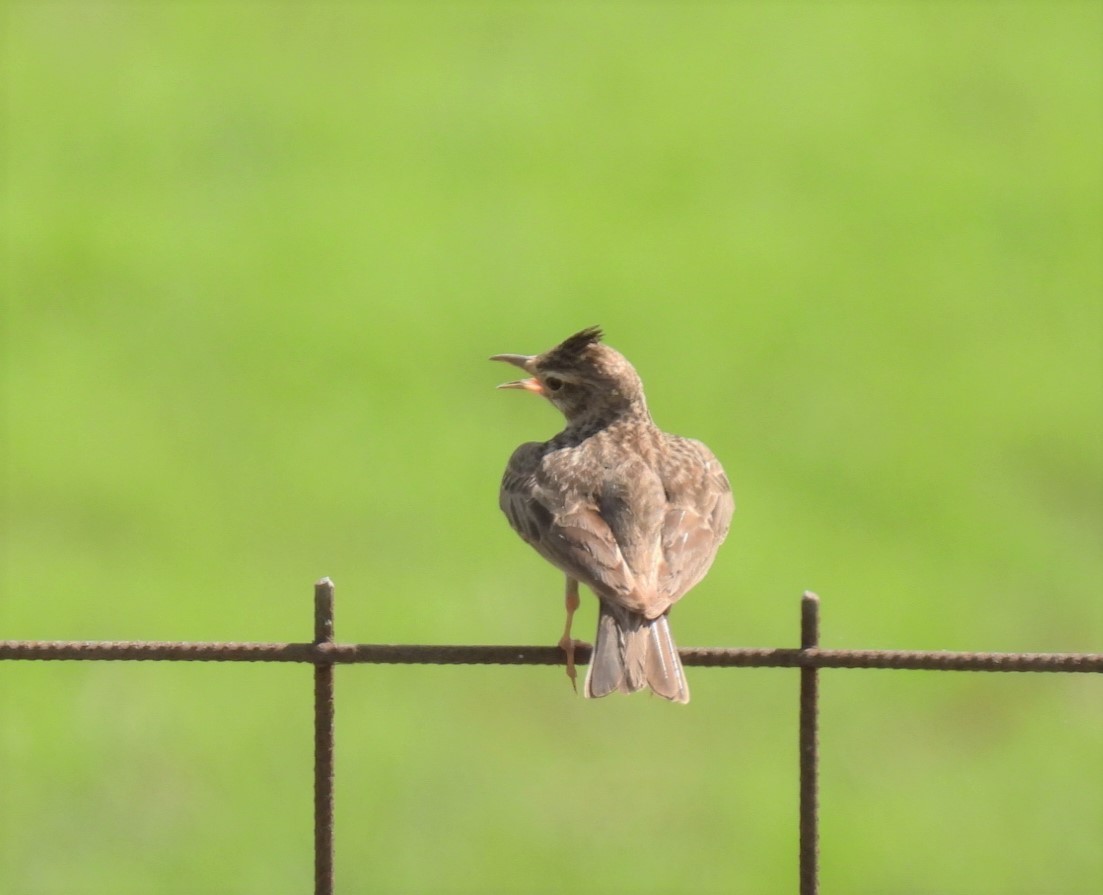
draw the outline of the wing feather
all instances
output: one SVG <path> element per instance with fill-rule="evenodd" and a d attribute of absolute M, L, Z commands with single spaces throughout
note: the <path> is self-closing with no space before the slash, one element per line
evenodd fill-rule
<path fill-rule="evenodd" d="M 659 576 L 660 587 L 671 604 L 702 580 L 710 567 L 720 545 L 727 536 L 735 506 L 730 486 L 719 463 L 709 449 L 696 440 L 667 436 L 667 446 L 671 461 L 664 465 L 664 480 L 668 504 L 662 531 L 662 563 Z"/>
<path fill-rule="evenodd" d="M 658 617 L 704 576 L 728 530 L 733 509 L 730 487 L 717 460 L 701 443 L 666 435 L 665 449 L 654 467 L 636 455 L 616 464 L 602 462 L 600 449 L 588 454 L 558 452 L 548 444 L 532 443 L 520 446 L 511 459 L 502 482 L 500 505 L 513 528 L 548 561 L 595 591 L 602 598 L 652 619 Z M 587 483 L 586 491 L 572 483 Z"/>
<path fill-rule="evenodd" d="M 546 462 L 546 445 L 532 443 L 518 448 L 508 466 L 502 484 L 500 505 L 515 530 L 546 559 L 571 577 L 584 583 L 601 596 L 635 611 L 642 611 L 645 604 L 638 595 L 637 578 L 625 557 L 620 541 L 600 512 L 596 498 L 567 486 L 554 461 Z"/>

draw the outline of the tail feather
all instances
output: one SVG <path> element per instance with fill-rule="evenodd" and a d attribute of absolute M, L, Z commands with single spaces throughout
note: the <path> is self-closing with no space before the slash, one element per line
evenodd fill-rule
<path fill-rule="evenodd" d="M 613 692 L 631 693 L 648 686 L 658 695 L 674 702 L 685 703 L 689 701 L 689 691 L 680 659 L 671 635 L 666 615 L 650 620 L 615 606 L 601 603 L 596 639 L 584 686 L 585 696 L 593 698 L 603 697 Z"/>
<path fill-rule="evenodd" d="M 647 683 L 656 694 L 670 700 L 686 704 L 689 700 L 689 690 L 680 658 L 671 634 L 667 616 L 663 615 L 647 623 L 646 629 L 649 633 L 645 663 Z"/>
<path fill-rule="evenodd" d="M 587 672 L 583 690 L 586 697 L 597 698 L 605 696 L 613 692 L 633 692 L 627 687 L 624 657 L 624 636 L 613 615 L 607 611 L 602 604 L 599 616 L 594 648 Z"/>

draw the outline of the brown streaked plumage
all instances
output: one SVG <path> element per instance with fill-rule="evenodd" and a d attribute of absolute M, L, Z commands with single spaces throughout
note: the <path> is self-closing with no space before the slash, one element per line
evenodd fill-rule
<path fill-rule="evenodd" d="M 598 631 L 584 689 L 586 697 L 600 697 L 614 691 L 633 692 L 648 685 L 656 694 L 677 702 L 689 702 L 689 691 L 667 619 L 671 606 L 704 577 L 729 529 L 734 506 L 730 485 L 718 460 L 703 443 L 662 432 L 652 421 L 638 374 L 623 355 L 601 342 L 602 332 L 596 327 L 581 331 L 541 355 L 494 355 L 526 371 L 533 378 L 502 384 L 501 388 L 521 388 L 544 396 L 566 416 L 566 429 L 546 443 L 524 443 L 512 455 L 501 483 L 500 506 L 519 535 L 566 575 L 567 622 L 560 644 L 568 655 L 568 674 L 575 680 L 570 624 L 578 602 L 578 582 L 585 584 L 600 598 Z"/>

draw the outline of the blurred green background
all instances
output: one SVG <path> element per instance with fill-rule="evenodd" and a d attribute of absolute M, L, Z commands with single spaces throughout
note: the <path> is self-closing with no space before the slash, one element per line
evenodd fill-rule
<path fill-rule="evenodd" d="M 348 642 L 553 644 L 562 624 L 561 577 L 513 535 L 496 507 L 499 476 L 514 445 L 557 432 L 555 411 L 527 395 L 497 392 L 492 352 L 536 352 L 595 322 L 638 366 L 660 425 L 707 441 L 727 466 L 739 505 L 732 533 L 708 579 L 674 612 L 682 646 L 795 646 L 802 589 L 822 594 L 826 647 L 1014 651 L 1103 651 L 1103 8 L 1099 3 L 377 4 L 12 2 L 3 10 L 4 456 L 0 638 L 310 640 L 313 580 L 329 574 L 337 584 L 337 638 Z M 574 697 L 560 668 L 341 667 L 338 671 L 337 878 L 341 893 L 796 891 L 796 674 L 790 670 L 690 670 L 694 701 L 685 709 L 642 696 L 591 702 Z M 311 888 L 311 673 L 302 666 L 7 662 L 0 667 L 0 891 L 14 893 L 301 893 Z M 1097 893 L 1103 878 L 1103 679 L 832 670 L 823 674 L 822 878 L 825 893 Z M 596 612 L 587 594 L 576 631 L 589 640 Z"/>

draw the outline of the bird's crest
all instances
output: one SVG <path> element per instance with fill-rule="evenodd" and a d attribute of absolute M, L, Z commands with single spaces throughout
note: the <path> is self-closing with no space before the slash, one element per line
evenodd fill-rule
<path fill-rule="evenodd" d="M 567 364 L 580 358 L 588 347 L 601 341 L 603 333 L 599 326 L 591 326 L 569 337 L 546 354 L 545 359 L 555 364 Z"/>

